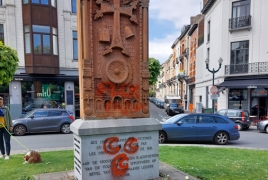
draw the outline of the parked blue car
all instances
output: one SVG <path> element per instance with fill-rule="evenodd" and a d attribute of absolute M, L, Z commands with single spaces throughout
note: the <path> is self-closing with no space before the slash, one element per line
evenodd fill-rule
<path fill-rule="evenodd" d="M 211 141 L 217 143 L 215 144 L 223 145 L 227 144 L 229 140 L 239 140 L 240 136 L 237 125 L 226 116 L 222 116 L 215 114 L 179 114 L 168 119 L 162 123 L 162 129 L 159 133 L 159 143 L 164 143 L 168 141 Z"/>

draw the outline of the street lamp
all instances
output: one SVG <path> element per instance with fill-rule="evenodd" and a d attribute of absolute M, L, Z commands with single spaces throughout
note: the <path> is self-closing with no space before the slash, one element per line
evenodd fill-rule
<path fill-rule="evenodd" d="M 218 61 L 219 65 L 219 67 L 216 71 L 214 68 L 211 70 L 209 68 L 209 61 L 208 57 L 205 61 L 206 65 L 206 69 L 211 73 L 213 74 L 212 82 L 212 86 L 214 86 L 214 74 L 218 72 L 220 69 L 223 61 L 224 60 L 220 57 Z M 212 99 L 212 111 L 214 114 L 214 99 Z"/>

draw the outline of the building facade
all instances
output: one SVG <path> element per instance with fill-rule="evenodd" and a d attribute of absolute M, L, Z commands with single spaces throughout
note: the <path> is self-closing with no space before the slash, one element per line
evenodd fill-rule
<path fill-rule="evenodd" d="M 9 85 L 1 87 L 0 91 L 0 95 L 4 97 L 5 102 L 10 108 L 12 119 L 18 118 L 34 108 L 40 108 L 44 106 L 55 108 L 65 108 L 75 116 L 79 117 L 79 99 L 78 68 L 77 30 L 76 5 L 76 0 L 2 0 L 0 11 L 0 28 L 2 41 L 7 45 L 18 51 L 19 66 L 13 79 Z"/>
<path fill-rule="evenodd" d="M 220 66 L 218 60 L 221 57 L 223 61 L 221 68 L 215 75 L 214 85 L 218 86 L 218 97 L 214 107 L 221 109 L 229 108 L 234 109 L 244 109 L 248 110 L 250 115 L 260 119 L 268 115 L 268 98 L 267 94 L 268 82 L 268 75 L 267 63 L 268 56 L 267 51 L 268 43 L 265 39 L 268 26 L 268 22 L 264 20 L 268 15 L 267 9 L 268 7 L 268 1 L 262 0 L 257 1 L 251 0 L 232 0 L 228 1 L 220 0 L 209 0 L 204 3 L 203 11 L 205 28 L 204 36 L 205 42 L 202 46 L 198 48 L 197 58 L 201 68 L 197 68 L 198 80 L 197 90 L 202 99 L 203 106 L 212 107 L 211 100 L 209 96 L 209 90 L 212 84 L 212 75 L 205 67 L 205 59 L 209 59 L 209 67 L 216 69 Z"/>

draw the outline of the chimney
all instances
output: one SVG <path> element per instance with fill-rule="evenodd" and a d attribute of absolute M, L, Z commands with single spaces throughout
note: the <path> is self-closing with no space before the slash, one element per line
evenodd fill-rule
<path fill-rule="evenodd" d="M 196 17 L 195 16 L 191 16 L 190 20 L 191 22 L 190 23 L 191 25 L 195 23 L 196 19 Z"/>

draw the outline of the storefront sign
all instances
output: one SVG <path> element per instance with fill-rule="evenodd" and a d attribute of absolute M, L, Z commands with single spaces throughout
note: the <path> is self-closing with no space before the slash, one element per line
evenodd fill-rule
<path fill-rule="evenodd" d="M 253 90 L 252 91 L 251 93 L 252 97 L 267 97 L 267 90 L 266 90 L 263 88 L 257 88 Z"/>
<path fill-rule="evenodd" d="M 23 81 L 23 78 L 14 78 L 15 81 Z"/>
<path fill-rule="evenodd" d="M 250 89 L 254 89 L 258 87 L 257 86 L 253 86 L 251 85 L 246 88 Z"/>
<path fill-rule="evenodd" d="M 49 98 L 51 100 L 59 100 L 60 96 L 61 95 L 57 92 L 58 93 L 53 93 L 52 95 L 51 90 L 51 89 L 49 84 L 42 84 L 42 90 L 41 94 L 40 92 L 37 93 L 37 97 L 42 98 Z"/>

